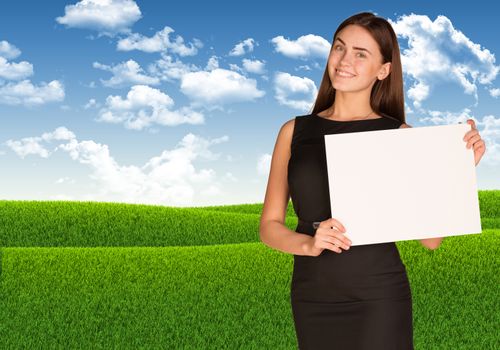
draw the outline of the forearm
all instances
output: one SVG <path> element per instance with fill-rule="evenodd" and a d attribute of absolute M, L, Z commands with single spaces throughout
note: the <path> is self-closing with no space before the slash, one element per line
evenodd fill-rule
<path fill-rule="evenodd" d="M 312 237 L 306 234 L 296 232 L 289 229 L 283 224 L 277 221 L 268 221 L 260 225 L 260 239 L 265 245 L 283 252 L 296 255 L 309 255 L 309 244 L 312 239 Z"/>

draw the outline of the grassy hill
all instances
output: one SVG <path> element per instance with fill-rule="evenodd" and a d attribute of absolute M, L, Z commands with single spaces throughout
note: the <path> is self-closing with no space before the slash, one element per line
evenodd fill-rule
<path fill-rule="evenodd" d="M 259 241 L 258 227 L 262 204 L 189 208 L 90 202 L 24 201 L 0 201 L 0 348 L 92 348 L 275 349 L 297 349 L 289 300 L 289 290 L 294 256 L 271 249 Z M 492 349 L 499 345 L 497 330 L 500 319 L 498 298 L 499 286 L 500 191 L 479 191 L 483 234 L 447 237 L 436 251 L 427 250 L 415 241 L 396 242 L 412 285 L 415 349 Z M 288 208 L 286 225 L 293 230 L 297 222 L 291 203 Z"/>

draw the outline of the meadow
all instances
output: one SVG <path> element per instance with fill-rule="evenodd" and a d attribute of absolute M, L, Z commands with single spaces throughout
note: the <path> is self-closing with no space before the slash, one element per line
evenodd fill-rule
<path fill-rule="evenodd" d="M 259 219 L 263 204 L 182 208 L 114 203 L 51 201 L 18 201 L 2 200 L 0 204 L 0 349 L 111 349 L 297 349 L 289 295 L 294 256 L 267 247 L 259 239 Z M 407 271 L 412 289 L 415 349 L 499 349 L 500 345 L 498 330 L 500 323 L 499 293 L 500 191 L 478 191 L 481 213 L 482 233 L 446 237 L 438 249 L 428 250 L 416 241 L 396 242 Z M 297 220 L 290 202 L 285 225 L 293 231 Z"/>

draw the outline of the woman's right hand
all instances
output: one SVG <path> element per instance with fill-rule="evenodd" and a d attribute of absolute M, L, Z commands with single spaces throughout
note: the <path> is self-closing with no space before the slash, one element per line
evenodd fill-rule
<path fill-rule="evenodd" d="M 315 233 L 310 242 L 310 251 L 312 256 L 319 256 L 325 248 L 340 254 L 343 249 L 348 250 L 352 243 L 353 242 L 342 233 L 346 232 L 345 228 L 338 220 L 331 218 L 320 223 Z"/>

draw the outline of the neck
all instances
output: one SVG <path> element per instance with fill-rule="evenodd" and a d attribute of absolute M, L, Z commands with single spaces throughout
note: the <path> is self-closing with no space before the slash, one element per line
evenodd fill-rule
<path fill-rule="evenodd" d="M 370 105 L 370 91 L 368 90 L 361 92 L 345 92 L 337 90 L 335 94 L 335 101 L 329 109 L 329 118 L 333 119 L 342 120 L 373 118 L 375 114 Z"/>

